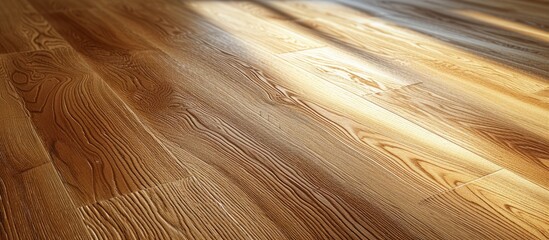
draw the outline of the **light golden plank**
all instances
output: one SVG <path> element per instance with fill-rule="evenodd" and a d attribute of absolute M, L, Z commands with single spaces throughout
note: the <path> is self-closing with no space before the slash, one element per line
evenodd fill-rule
<path fill-rule="evenodd" d="M 363 96 L 388 90 L 395 89 L 412 84 L 420 83 L 418 80 L 410 78 L 402 78 L 393 74 L 382 71 L 368 61 L 353 55 L 327 47 L 282 54 L 280 56 L 292 64 L 296 67 L 303 69 L 344 89 L 359 96 Z"/>
<path fill-rule="evenodd" d="M 445 215 L 453 219 L 453 223 L 469 227 L 460 233 L 470 238 L 484 238 L 488 239 L 497 238 L 520 239 L 545 239 L 549 237 L 549 196 L 547 190 L 535 185 L 515 174 L 506 170 L 502 170 L 495 173 L 459 187 L 451 191 L 424 199 L 421 203 L 426 211 Z M 471 216 L 466 218 L 461 216 Z"/>
<path fill-rule="evenodd" d="M 422 126 L 468 149 L 481 155 L 499 165 L 516 172 L 536 183 L 549 188 L 549 141 L 540 137 L 535 133 L 527 131 L 523 127 L 501 119 L 498 115 L 490 111 L 483 104 L 469 101 L 456 93 L 447 92 L 443 89 L 439 89 L 425 85 L 415 85 L 388 92 L 367 96 L 366 99 L 370 100 L 382 107 L 413 121 Z"/>
<path fill-rule="evenodd" d="M 99 202 L 80 209 L 91 235 L 98 239 L 244 239 L 249 237 L 240 228 L 239 224 L 233 219 L 235 214 L 240 214 L 228 210 L 215 198 L 226 198 L 218 192 L 213 191 L 194 178 L 182 180 L 158 186 L 153 188 Z"/>
<path fill-rule="evenodd" d="M 492 109 L 498 112 L 501 117 L 514 122 L 518 125 L 523 125 L 533 132 L 537 132 L 545 138 L 549 138 L 547 125 L 543 124 L 548 115 L 549 103 L 545 93 L 549 86 L 543 76 L 524 71 L 519 71 L 514 67 L 493 59 L 464 50 L 460 47 L 449 44 L 437 38 L 398 25 L 384 18 L 360 12 L 352 20 L 329 16 L 305 18 L 294 23 L 310 30 L 309 33 L 315 36 L 322 36 L 330 40 L 329 45 L 341 48 L 361 54 L 367 59 L 371 59 L 376 63 L 389 69 L 393 68 L 416 77 L 421 81 L 437 85 L 441 88 L 462 92 L 464 97 L 484 102 Z M 288 13 L 291 8 L 277 6 L 286 3 L 275 3 L 269 2 L 269 7 Z M 357 13 L 355 9 L 348 10 Z M 548 57 L 543 57 L 544 63 Z M 350 8 L 348 5 L 342 8 Z"/>
<path fill-rule="evenodd" d="M 198 1 L 190 3 L 186 5 L 192 10 L 208 20 L 207 21 L 220 28 L 253 44 L 262 46 L 276 53 L 290 52 L 324 46 L 321 42 L 313 38 L 304 36 L 287 25 L 283 27 L 263 20 L 227 4 L 221 2 L 209 1 Z"/>

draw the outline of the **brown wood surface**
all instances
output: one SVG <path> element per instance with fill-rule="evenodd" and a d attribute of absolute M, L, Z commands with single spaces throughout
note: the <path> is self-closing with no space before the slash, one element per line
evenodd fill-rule
<path fill-rule="evenodd" d="M 0 0 L 0 239 L 549 239 L 549 30 L 549 3 L 542 1 L 350 1 L 238 1 L 118 0 L 114 1 L 36 0 Z"/>

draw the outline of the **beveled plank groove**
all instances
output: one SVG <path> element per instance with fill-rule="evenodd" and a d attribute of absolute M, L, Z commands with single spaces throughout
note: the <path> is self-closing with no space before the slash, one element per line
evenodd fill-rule
<path fill-rule="evenodd" d="M 57 49 L 50 51 L 39 51 L 31 53 L 11 55 L 1 58 L 11 82 L 21 96 L 43 141 L 77 206 L 88 204 L 104 199 L 186 177 L 188 173 L 143 127 L 139 121 L 135 119 L 125 106 L 73 51 L 69 49 Z M 157 161 L 147 161 L 153 157 Z"/>

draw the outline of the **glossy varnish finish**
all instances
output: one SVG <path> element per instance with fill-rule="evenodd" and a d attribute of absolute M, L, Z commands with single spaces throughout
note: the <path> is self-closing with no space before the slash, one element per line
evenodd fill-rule
<path fill-rule="evenodd" d="M 1 0 L 0 21 L 0 238 L 7 239 L 545 239 L 549 238 L 549 23 L 549 3 L 541 1 L 345 1 L 235 1 L 119 0 L 115 1 L 33 0 Z"/>

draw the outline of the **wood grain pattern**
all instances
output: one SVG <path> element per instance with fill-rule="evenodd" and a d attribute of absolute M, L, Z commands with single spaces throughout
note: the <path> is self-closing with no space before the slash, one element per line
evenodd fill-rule
<path fill-rule="evenodd" d="M 399 0 L 385 1 L 279 1 L 83 0 L 0 0 L 0 99 L 0 239 L 545 239 L 549 237 L 549 147 L 548 19 L 545 0 L 527 1 L 504 0 L 468 1 Z"/>
<path fill-rule="evenodd" d="M 402 79 L 396 76 L 385 73 L 359 58 L 331 48 L 318 48 L 314 49 L 283 54 L 282 58 L 319 77 L 328 79 L 333 83 L 342 88 L 357 95 L 362 96 L 385 91 L 402 87 L 407 85 L 421 83 L 414 79 Z"/>
<path fill-rule="evenodd" d="M 80 209 L 90 232 L 97 239 L 243 239 L 248 237 L 239 228 L 238 223 L 232 219 L 232 213 L 227 211 L 215 198 L 218 192 L 212 192 L 194 178 L 189 178 L 184 180 L 169 183 L 121 197 L 114 198 L 87 206 Z"/>
<path fill-rule="evenodd" d="M 238 36 L 242 36 L 252 44 L 256 44 L 264 46 L 274 52 L 279 53 L 308 49 L 323 46 L 321 42 L 315 39 L 305 37 L 300 34 L 295 32 L 295 29 L 287 29 L 292 26 L 281 27 L 248 14 L 235 7 L 219 2 L 209 2 L 191 2 L 188 4 L 189 8 L 208 19 L 209 22 L 229 32 Z M 237 19 L 233 16 L 239 16 Z"/>
<path fill-rule="evenodd" d="M 355 17 L 351 20 L 330 16 L 303 18 L 295 23 L 312 30 L 313 35 L 319 35 L 330 39 L 330 45 L 358 52 L 368 58 L 373 58 L 382 65 L 391 66 L 408 75 L 412 72 L 420 81 L 438 85 L 445 88 L 462 92 L 472 98 L 491 104 L 490 108 L 495 109 L 506 118 L 512 120 L 517 124 L 527 126 L 531 131 L 541 133 L 547 138 L 547 126 L 542 124 L 538 119 L 545 119 L 547 115 L 547 100 L 544 94 L 548 87 L 546 79 L 542 76 L 522 71 L 512 71 L 512 68 L 497 61 L 473 54 L 435 38 L 397 25 L 385 19 L 381 19 L 369 14 L 352 9 Z M 276 3 L 268 2 L 267 7 L 291 15 L 301 14 L 290 11 L 290 7 L 279 7 Z M 519 113 L 514 109 L 522 109 Z"/>
<path fill-rule="evenodd" d="M 5 53 L 25 51 L 51 49 L 66 45 L 63 39 L 59 35 L 40 14 L 30 12 L 28 13 L 20 13 L 0 14 L 0 54 Z"/>
<path fill-rule="evenodd" d="M 136 31 L 142 36 L 148 39 L 160 39 L 161 42 L 170 43 L 186 36 L 184 35 L 195 35 L 208 33 L 217 30 L 217 27 L 209 23 L 203 18 L 184 6 L 178 7 L 167 4 L 156 4 L 152 5 L 146 4 L 117 4 L 115 5 L 110 5 L 106 8 L 115 15 L 120 18 L 128 20 L 132 30 Z M 154 31 L 139 31 L 142 26 Z"/>
<path fill-rule="evenodd" d="M 9 118 L 25 117 L 29 115 L 25 108 L 22 100 L 13 86 L 7 79 L 9 79 L 8 71 L 5 65 L 1 64 L 0 65 L 0 104 L 2 107 L 0 109 L 0 119 Z"/>
<path fill-rule="evenodd" d="M 491 112 L 484 110 L 476 104 L 462 100 L 457 96 L 422 85 L 413 85 L 389 92 L 368 96 L 367 99 L 408 119 L 413 120 L 427 129 L 439 133 L 444 136 L 500 165 L 517 172 L 534 182 L 543 186 L 549 187 L 547 175 L 549 168 L 549 141 L 508 122 L 494 121 L 499 118 Z M 497 154 L 494 154 L 494 149 L 497 149 Z"/>
<path fill-rule="evenodd" d="M 25 117 L 0 119 L 0 238 L 5 239 L 86 239 L 87 235 L 82 221 L 77 212 L 71 199 L 65 189 L 47 154 L 34 130 L 30 119 Z M 2 77 L 2 81 L 7 80 Z"/>
<path fill-rule="evenodd" d="M 89 71 L 87 67 L 73 51 L 66 49 L 57 49 L 53 51 L 41 51 L 7 56 L 3 59 L 11 82 L 25 101 L 25 106 L 31 114 L 38 131 L 48 149 L 73 198 L 78 206 L 152 186 L 163 182 L 176 180 L 187 176 L 186 170 L 158 143 L 125 106 L 95 74 Z M 155 161 L 149 161 L 145 159 L 155 159 Z"/>
<path fill-rule="evenodd" d="M 159 51 L 151 50 L 127 50 L 126 54 L 122 54 L 108 57 L 101 54 L 109 48 L 107 44 L 86 45 L 78 42 L 92 42 L 92 39 L 82 37 L 78 38 L 72 31 L 80 32 L 78 26 L 66 30 L 62 24 L 56 25 L 62 34 L 66 35 L 69 42 L 74 45 L 77 50 L 81 52 L 98 74 L 110 84 L 131 107 L 135 109 L 145 122 L 155 130 L 160 131 L 160 138 L 167 134 L 184 138 L 186 143 L 198 146 L 204 146 L 194 137 L 189 136 L 187 127 L 188 117 L 184 105 L 188 105 L 185 98 L 176 94 L 170 79 L 176 80 L 180 74 L 172 68 L 178 64 Z M 261 239 L 267 239 L 272 238 L 279 239 L 283 236 L 272 222 L 267 217 L 248 217 L 242 211 L 250 211 L 250 205 L 243 205 L 244 198 L 231 192 L 233 200 L 220 200 L 232 213 L 232 218 L 239 224 L 230 231 L 238 233 L 242 231 L 248 236 Z M 178 159 L 188 164 L 199 164 L 203 162 L 184 150 L 178 152 Z M 159 230 L 171 232 L 183 232 L 187 230 L 171 226 L 159 225 Z M 100 29 L 107 26 L 105 21 L 100 21 L 85 25 L 89 29 Z M 129 39 L 132 33 L 114 30 L 113 34 L 121 37 L 118 39 Z M 207 222 L 205 226 L 200 222 L 195 222 L 196 227 L 207 229 L 211 228 Z M 218 221 L 219 226 L 223 224 L 224 218 L 218 219 L 214 216 L 207 216 L 213 221 Z M 110 234 L 125 234 L 119 230 Z M 120 46 L 126 46 L 130 48 L 130 44 L 121 43 Z M 215 151 L 210 148 L 206 148 L 202 151 Z M 266 214 L 258 209 L 259 214 Z M 220 160 L 224 160 L 225 156 L 221 156 Z M 90 12 L 81 14 L 94 14 Z M 181 214 L 182 218 L 187 216 Z M 206 235 L 211 237 L 215 235 Z"/>
<path fill-rule="evenodd" d="M 4 16 L 15 15 L 25 13 L 32 13 L 37 12 L 27 0 L 3 0 L 2 2 L 2 6 L 0 9 L 0 16 Z"/>
<path fill-rule="evenodd" d="M 164 114 L 160 114 L 159 115 L 157 111 L 153 112 L 156 114 L 152 114 L 149 112 L 153 109 L 147 109 L 142 106 L 146 106 L 149 104 L 143 104 L 142 100 L 139 103 L 137 102 L 133 105 L 137 108 L 141 110 L 138 112 L 143 112 L 146 114 L 147 118 L 151 119 L 151 125 L 156 126 L 152 128 L 155 129 L 160 129 L 161 133 L 161 135 L 166 136 L 166 137 L 177 145 L 182 146 L 186 146 L 192 149 L 193 152 L 202 159 L 207 159 L 205 160 L 210 162 L 210 163 L 222 168 L 223 169 L 225 169 L 224 172 L 234 172 L 234 170 L 230 170 L 226 168 L 228 167 L 237 164 L 236 166 L 243 164 L 241 163 L 236 162 L 233 164 L 228 164 L 230 165 L 224 164 L 220 165 L 214 161 L 214 162 L 211 161 L 214 159 L 219 159 L 228 158 L 226 157 L 218 157 L 214 158 L 207 156 L 212 154 L 210 149 L 206 155 L 204 152 L 204 148 L 207 149 L 213 148 L 213 149 L 218 148 L 220 148 L 215 146 L 221 146 L 229 144 L 232 142 L 238 143 L 238 142 L 242 141 L 241 139 L 251 138 L 250 137 L 249 135 L 245 137 L 245 134 L 244 136 L 240 136 L 236 139 L 235 136 L 231 136 L 230 132 L 234 132 L 234 127 L 229 126 L 231 125 L 226 125 L 224 124 L 228 124 L 229 123 L 223 123 L 223 122 L 225 121 L 221 120 L 221 117 L 216 117 L 220 119 L 219 120 L 215 120 L 213 123 L 211 119 L 214 118 L 215 111 L 221 111 L 219 110 L 208 110 L 209 106 L 205 105 L 203 104 L 205 103 L 199 103 L 202 101 L 195 99 L 193 100 L 192 94 L 191 96 L 177 96 L 177 94 L 175 93 L 184 93 L 182 92 L 184 88 L 186 93 L 188 91 L 189 87 L 193 86 L 193 89 L 192 93 L 193 92 L 197 93 L 201 93 L 198 95 L 202 97 L 200 98 L 204 98 L 209 95 L 211 96 L 211 92 L 211 88 L 207 86 L 204 86 L 201 91 L 195 87 L 194 86 L 199 86 L 197 83 L 193 84 L 187 80 L 186 80 L 182 82 L 180 81 L 184 79 L 181 79 L 177 81 L 172 83 L 166 87 L 162 88 L 167 90 L 166 93 L 174 92 L 174 94 L 176 94 L 171 97 L 168 98 L 169 95 L 166 96 L 165 101 L 173 102 L 173 103 L 169 105 L 174 107 L 179 106 L 190 106 L 186 108 L 190 108 L 192 105 L 193 107 L 192 108 L 196 108 L 198 109 L 194 111 L 184 110 L 185 108 L 180 110 L 182 111 L 175 111 L 180 113 L 189 112 L 184 114 L 188 116 L 184 117 L 187 118 L 195 119 L 197 120 L 192 120 L 192 123 L 189 123 L 191 128 L 193 128 L 204 129 L 200 131 L 206 131 L 206 128 L 208 132 L 214 130 L 214 131 L 210 133 L 213 136 L 203 136 L 207 139 L 207 142 L 219 142 L 218 144 L 212 145 L 208 144 L 211 146 L 205 145 L 207 146 L 200 147 L 199 140 L 194 140 L 190 139 L 190 136 L 182 137 L 184 136 L 178 136 L 177 132 L 187 132 L 188 130 L 184 128 L 178 131 L 167 131 L 163 129 L 168 129 L 173 128 L 174 124 L 173 123 L 169 124 L 162 124 L 162 120 L 158 121 L 161 119 L 155 116 L 169 114 L 170 117 L 166 118 L 166 120 L 171 121 L 170 119 L 181 119 L 185 115 L 180 116 L 174 115 L 173 112 L 173 107 L 172 110 L 168 111 L 168 109 L 164 110 L 165 112 Z M 235 60 L 234 56 L 228 55 L 229 56 L 225 55 L 224 57 L 224 53 L 222 51 L 218 51 L 206 50 L 209 48 L 202 48 L 194 52 L 194 56 L 192 54 L 193 52 L 188 49 L 188 47 L 183 47 L 186 46 L 191 46 L 195 47 L 196 43 L 194 44 L 192 42 L 188 42 L 184 43 L 181 43 L 181 44 L 178 48 L 169 46 L 173 46 L 173 43 L 161 44 L 157 46 L 161 46 L 161 48 L 174 56 L 176 56 L 176 59 L 180 59 L 184 62 L 189 63 L 189 61 L 184 61 L 183 59 L 187 58 L 193 59 L 193 62 L 196 62 L 196 66 L 195 64 L 194 67 L 190 68 L 197 72 L 199 69 L 201 74 L 206 72 L 201 72 L 206 70 L 200 70 L 200 69 L 200 66 L 204 66 L 206 64 L 201 63 L 201 61 L 207 61 L 205 60 L 200 60 L 196 57 L 201 56 L 207 56 L 211 57 L 212 56 L 216 56 L 217 59 L 225 59 L 221 62 L 225 62 L 230 64 L 228 66 L 233 65 L 233 67 L 238 67 L 239 65 L 243 67 L 247 66 L 246 65 L 242 65 L 243 63 L 237 57 Z M 166 67 L 164 66 L 169 66 L 169 64 L 158 64 L 156 68 L 156 70 L 150 69 L 146 66 L 143 65 L 143 63 L 148 62 L 148 66 L 150 67 L 151 66 L 151 62 L 155 62 L 159 60 L 154 61 L 150 57 L 148 61 L 141 60 L 143 66 L 133 69 L 142 69 L 144 70 L 139 70 L 139 72 L 142 72 L 137 75 L 135 74 L 139 73 L 134 70 L 131 72 L 126 72 L 126 75 L 130 74 L 136 76 L 135 79 L 141 79 L 142 81 L 145 79 L 151 79 L 147 81 L 159 81 L 153 79 L 171 79 L 175 74 L 166 75 L 165 77 L 158 76 L 154 78 L 150 78 L 153 76 L 147 76 L 146 73 L 152 72 L 159 73 L 165 73 L 166 71 Z M 129 96 L 128 97 L 130 101 L 134 101 L 136 100 L 129 97 L 135 94 L 135 90 L 132 90 L 134 87 L 127 88 L 128 84 L 123 84 L 122 82 L 118 81 L 114 81 L 114 82 L 117 86 L 116 85 L 115 89 L 121 89 L 124 93 L 123 95 Z M 228 45 L 231 44 L 235 44 L 235 42 L 232 42 L 228 39 L 224 38 L 221 36 L 213 36 L 210 38 L 215 39 L 220 39 L 219 42 L 224 42 Z M 182 75 L 187 76 L 189 80 L 195 78 L 200 79 L 200 74 L 193 75 L 191 75 L 192 73 L 193 72 L 189 72 Z M 247 149 L 246 145 L 241 145 L 239 144 L 226 150 L 224 151 L 230 151 L 228 152 L 234 151 L 230 149 L 232 148 L 241 149 Z M 146 103 L 147 102 L 153 101 L 154 102 L 164 102 L 159 100 L 162 100 L 157 98 L 152 97 L 142 98 L 140 99 L 147 99 Z M 113 78 L 119 79 L 119 77 L 113 76 L 107 77 L 110 71 L 102 71 L 105 77 L 103 78 L 107 79 L 111 79 L 115 80 Z M 150 83 L 146 84 L 142 83 L 139 85 L 144 86 L 156 85 L 158 86 L 165 85 L 162 83 L 158 83 L 154 84 Z M 238 75 L 234 77 L 236 83 L 237 82 L 243 82 L 240 80 L 236 80 L 238 79 L 242 79 L 242 75 L 238 74 Z M 254 182 L 254 188 L 258 188 L 258 180 L 253 181 L 249 180 L 245 181 L 248 182 Z M 239 104 L 231 101 L 233 100 L 230 100 L 231 102 L 226 104 L 225 107 L 230 108 L 230 105 Z M 231 92 L 233 93 L 229 93 L 225 96 L 233 96 L 233 97 L 239 94 L 240 93 L 235 92 Z M 216 129 L 221 128 L 219 127 L 226 128 L 228 129 L 222 132 L 215 131 L 215 128 Z M 210 76 L 213 76 L 211 75 L 217 71 L 214 71 L 213 71 L 209 70 L 207 71 Z M 218 71 L 222 71 L 222 69 L 226 69 L 227 68 L 223 66 L 219 66 Z M 242 173 L 241 173 L 237 176 L 232 176 L 234 179 L 234 177 L 243 178 Z M 235 139 L 228 142 L 221 140 L 225 138 L 226 139 Z M 199 81 L 201 85 L 207 84 L 206 82 L 199 80 L 197 81 Z M 266 147 L 264 146 L 260 146 L 262 147 L 257 146 L 259 147 L 254 147 L 254 149 L 258 149 L 256 148 L 262 149 Z M 142 58 L 147 55 L 137 55 L 141 57 L 135 59 L 142 59 Z M 260 115 L 258 119 L 259 120 L 261 120 L 261 118 L 265 117 L 268 115 L 262 116 Z M 347 173 L 348 175 L 350 170 L 349 167 L 346 167 Z M 222 98 L 225 102 L 229 100 L 230 99 L 228 98 Z M 245 78 L 251 78 L 249 77 L 254 75 L 243 75 L 247 77 Z M 274 137 L 272 135 L 265 139 L 269 139 Z M 269 185 L 275 184 L 277 183 L 271 182 L 270 181 Z M 213 138 L 212 137 L 218 135 L 221 134 L 219 137 Z M 154 108 L 154 110 L 163 109 L 161 108 Z M 254 113 L 256 119 L 259 116 L 255 115 L 258 113 Z M 304 237 L 304 235 L 294 235 L 297 236 Z M 253 194 L 256 195 L 259 193 L 253 193 L 253 192 L 249 194 Z M 220 83 L 216 83 L 216 84 L 218 88 Z M 242 119 L 238 119 L 238 121 L 245 121 Z M 183 102 L 177 99 L 186 100 Z M 193 102 L 193 104 L 189 105 L 189 102 Z M 257 175 L 252 178 L 257 179 Z M 296 234 L 291 232 L 290 232 L 287 234 Z M 246 110 L 244 109 L 240 109 L 239 111 Z M 218 124 L 221 124 L 222 122 L 225 126 L 221 125 Z M 364 170 L 367 168 L 361 168 L 360 169 Z M 211 124 L 214 124 L 210 126 L 212 127 L 207 127 Z M 240 158 L 246 155 L 239 155 L 241 156 Z M 287 127 L 287 124 L 282 126 Z M 288 135 L 288 132 L 283 133 Z M 209 101 L 216 101 L 213 99 Z M 250 115 L 246 114 L 248 118 Z M 281 153 L 279 153 L 279 155 L 284 155 Z M 293 158 L 291 156 L 288 160 Z M 255 166 L 253 166 L 253 168 L 258 168 Z M 292 226 L 294 228 L 299 226 Z M 146 93 L 145 91 L 141 91 L 141 92 Z M 152 33 L 155 30 L 151 30 Z M 220 75 L 219 78 L 223 78 Z M 207 93 L 207 91 L 210 91 L 210 93 Z M 156 96 L 160 96 L 157 93 Z M 192 115 L 188 115 L 190 114 L 188 113 L 192 113 Z M 205 115 L 202 118 L 201 115 Z M 208 124 L 205 127 L 204 124 Z M 314 137 L 313 137 L 309 139 L 314 139 Z M 343 152 L 339 153 L 343 155 Z M 225 111 L 226 114 L 229 112 Z M 180 90 L 175 90 L 177 89 L 182 89 Z M 223 104 L 219 102 L 218 104 Z M 207 123 L 211 121 L 212 123 Z M 202 125 L 204 127 L 199 127 Z M 162 47 L 162 46 L 166 46 L 167 47 Z M 208 53 L 209 54 L 204 54 L 204 53 Z M 269 95 L 273 95 L 274 93 L 273 94 L 269 94 Z M 246 72 L 248 71 L 250 70 L 246 70 Z M 254 73 L 252 74 L 256 74 L 258 73 Z M 227 77 L 226 75 L 225 73 L 225 77 Z M 221 109 L 223 108 L 219 108 L 217 109 Z M 266 120 L 264 119 L 262 120 L 264 121 Z M 399 154 L 403 154 L 402 152 Z M 208 159 L 212 159 L 212 160 L 208 160 Z M 238 91 L 242 91 L 242 88 L 241 90 Z M 258 134 L 257 132 L 254 133 Z M 254 170 L 256 171 L 260 170 L 258 169 L 259 170 Z M 257 90 L 254 91 L 257 92 Z M 311 133 L 307 134 L 310 135 L 310 134 Z M 134 58 L 136 57 L 135 55 Z M 251 63 L 246 63 L 249 64 Z M 131 64 L 134 65 L 136 64 Z M 139 76 L 141 77 L 136 77 Z M 183 84 L 185 85 L 180 85 Z M 170 86 L 172 87 L 167 87 Z M 166 89 L 171 89 L 169 90 Z M 210 89 L 210 90 L 206 90 L 209 89 Z M 190 120 L 185 120 L 188 121 Z M 252 124 L 254 123 L 249 123 Z M 166 127 L 169 126 L 171 127 Z M 277 163 L 280 164 L 282 163 Z M 247 166 L 250 167 L 252 166 Z M 266 170 L 261 170 L 264 171 Z"/>
<path fill-rule="evenodd" d="M 420 204 L 434 212 L 443 212 L 454 218 L 459 225 L 468 226 L 468 230 L 463 233 L 473 238 L 499 238 L 502 231 L 506 232 L 505 237 L 511 239 L 544 239 L 549 237 L 549 210 L 547 190 L 531 184 L 530 182 L 507 170 L 502 170 L 495 173 L 447 192 L 424 199 Z M 475 215 L 475 217 L 464 219 L 457 215 L 468 214 Z M 501 219 L 501 221 L 493 222 L 494 218 Z M 530 196 L 525 199 L 525 195 Z"/>

